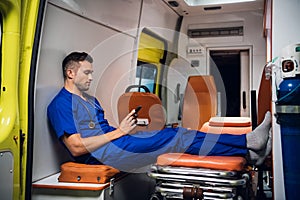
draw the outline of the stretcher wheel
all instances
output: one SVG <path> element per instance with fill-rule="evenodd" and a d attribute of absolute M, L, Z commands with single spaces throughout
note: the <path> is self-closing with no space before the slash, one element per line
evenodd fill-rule
<path fill-rule="evenodd" d="M 183 195 L 184 199 L 190 200 L 197 199 L 203 199 L 204 195 L 203 197 L 203 190 L 201 188 L 197 187 L 184 187 L 183 190 Z"/>

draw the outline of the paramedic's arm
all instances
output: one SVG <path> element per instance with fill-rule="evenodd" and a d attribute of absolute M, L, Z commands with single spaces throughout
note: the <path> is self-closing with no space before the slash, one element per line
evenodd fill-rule
<path fill-rule="evenodd" d="M 134 110 L 128 114 L 122 121 L 117 129 L 108 133 L 99 135 L 97 136 L 93 136 L 85 138 L 82 138 L 80 134 L 78 133 L 69 135 L 65 134 L 62 139 L 66 146 L 70 151 L 73 156 L 79 156 L 93 151 L 106 144 L 111 141 L 126 135 L 136 127 L 135 120 L 132 116 L 134 114 Z"/>

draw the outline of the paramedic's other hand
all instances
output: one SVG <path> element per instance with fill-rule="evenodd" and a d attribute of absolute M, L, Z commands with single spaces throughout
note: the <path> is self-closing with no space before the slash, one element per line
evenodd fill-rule
<path fill-rule="evenodd" d="M 120 129 L 123 135 L 126 135 L 130 133 L 136 126 L 136 120 L 133 115 L 135 112 L 134 108 L 121 122 L 118 129 Z"/>

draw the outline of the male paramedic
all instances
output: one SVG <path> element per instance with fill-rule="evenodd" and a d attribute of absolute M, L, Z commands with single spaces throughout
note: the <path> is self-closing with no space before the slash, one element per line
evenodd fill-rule
<path fill-rule="evenodd" d="M 247 134 L 238 135 L 224 134 L 211 134 L 183 128 L 167 128 L 158 131 L 140 132 L 132 133 L 136 127 L 133 110 L 123 119 L 117 128 L 110 126 L 104 115 L 104 111 L 96 98 L 86 93 L 90 86 L 92 80 L 93 66 L 92 67 L 93 60 L 91 56 L 84 52 L 72 52 L 63 60 L 62 65 L 64 80 L 64 86 L 55 97 L 48 107 L 47 114 L 50 122 L 57 136 L 77 162 L 91 164 L 104 164 L 112 166 L 122 171 L 132 171 L 136 169 L 140 169 L 155 162 L 158 155 L 169 152 L 185 153 L 197 155 L 210 155 L 229 156 L 231 155 L 246 156 L 249 162 L 253 164 L 260 165 L 271 150 L 271 136 L 270 132 L 271 118 L 270 112 L 266 113 L 264 121 L 253 131 Z M 209 150 L 205 149 L 207 145 L 212 147 Z"/>

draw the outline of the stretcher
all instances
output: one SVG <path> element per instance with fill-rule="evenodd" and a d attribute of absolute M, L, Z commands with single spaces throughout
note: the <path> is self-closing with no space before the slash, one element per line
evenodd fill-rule
<path fill-rule="evenodd" d="M 156 180 L 155 193 L 151 196 L 151 200 L 180 199 L 188 199 L 192 200 L 203 199 L 229 199 L 250 199 L 254 196 L 254 192 L 252 188 L 252 171 L 247 166 L 245 158 L 233 156 L 203 156 L 175 153 L 167 153 L 159 156 L 155 165 L 152 166 L 148 175 Z M 251 123 L 249 118 L 232 118 L 212 117 L 209 121 L 202 126 L 201 131 L 213 133 L 228 133 L 237 134 L 246 133 L 251 131 Z"/>
<path fill-rule="evenodd" d="M 220 156 L 203 156 L 173 153 L 169 153 L 159 156 L 155 165 L 152 165 L 151 170 L 148 175 L 156 180 L 155 193 L 152 195 L 151 200 L 178 199 L 246 199 L 250 196 L 248 189 L 250 188 L 251 174 L 245 167 L 246 162 L 244 158 L 240 157 L 222 157 L 222 161 Z M 220 164 L 215 165 L 218 161 Z"/>

